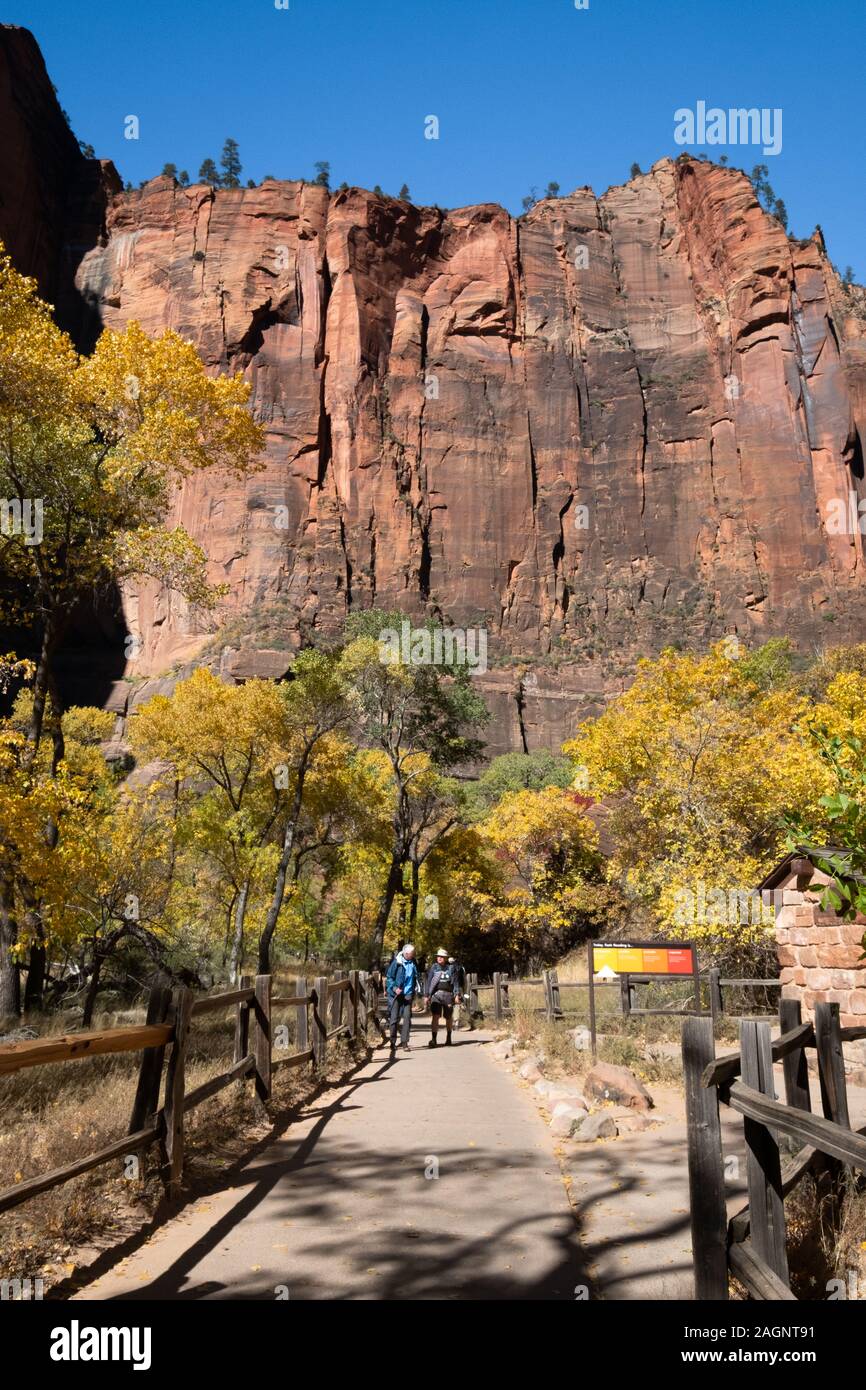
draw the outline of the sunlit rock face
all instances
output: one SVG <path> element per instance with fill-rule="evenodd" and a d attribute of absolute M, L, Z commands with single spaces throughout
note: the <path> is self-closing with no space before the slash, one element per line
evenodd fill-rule
<path fill-rule="evenodd" d="M 696 160 L 664 161 L 599 198 L 587 188 L 540 204 L 518 221 L 493 204 L 443 212 L 353 189 L 336 193 L 302 182 L 267 182 L 253 189 L 183 188 L 160 176 L 134 192 L 122 193 L 112 169 L 67 150 L 39 64 L 18 30 L 0 30 L 0 109 L 15 84 L 31 93 L 27 112 L 17 107 L 19 156 L 0 157 L 0 230 L 22 265 L 57 288 L 58 302 L 77 323 L 118 327 L 135 318 L 151 334 L 170 326 L 194 342 L 210 371 L 244 371 L 252 386 L 251 407 L 267 428 L 266 467 L 242 486 L 207 474 L 182 489 L 173 515 L 208 549 L 215 579 L 230 584 L 219 641 L 176 600 L 148 585 L 125 595 L 126 621 L 143 643 L 130 674 L 153 675 L 197 658 L 218 661 L 227 676 L 272 667 L 314 635 L 337 633 L 351 607 L 376 606 L 486 630 L 489 670 L 477 676 L 493 708 L 492 750 L 557 744 L 606 696 L 626 683 L 637 657 L 669 644 L 699 645 L 728 632 L 750 641 L 785 634 L 806 645 L 863 636 L 863 541 L 857 523 L 866 432 L 866 314 L 863 291 L 841 286 L 819 235 L 797 242 L 760 208 L 746 175 Z M 33 192 L 31 173 L 59 143 L 64 147 Z M 61 167 L 69 187 L 52 202 Z"/>

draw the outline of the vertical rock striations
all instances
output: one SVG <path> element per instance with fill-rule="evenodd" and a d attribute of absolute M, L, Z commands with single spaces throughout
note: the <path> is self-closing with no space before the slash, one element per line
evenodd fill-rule
<path fill-rule="evenodd" d="M 866 312 L 862 290 L 841 287 L 820 239 L 794 240 L 760 208 L 746 175 L 696 160 L 663 161 L 598 199 L 588 188 L 540 204 L 518 222 L 494 204 L 442 212 L 353 189 L 330 195 L 321 187 L 291 181 L 217 192 L 158 177 L 134 193 L 118 193 L 113 170 L 84 159 L 33 93 L 47 81 L 35 45 L 4 30 L 2 104 L 12 95 L 18 130 L 0 168 L 0 230 L 17 260 L 112 327 L 136 318 L 149 333 L 172 327 L 194 342 L 210 370 L 245 370 L 253 386 L 253 409 L 268 427 L 267 468 L 243 487 L 196 479 L 177 498 L 176 518 L 207 546 L 216 577 L 231 584 L 228 669 L 340 627 L 351 605 L 393 607 L 488 629 L 492 670 L 482 679 L 497 717 L 493 747 L 532 747 L 564 738 L 590 703 L 626 680 L 637 656 L 672 641 L 701 644 L 727 631 L 762 638 L 782 633 L 810 643 L 862 635 L 863 537 L 833 527 L 836 501 L 864 493 L 863 442 L 866 435 Z M 127 598 L 127 619 L 146 639 L 141 672 L 198 656 L 208 638 L 174 600 L 146 586 Z"/>

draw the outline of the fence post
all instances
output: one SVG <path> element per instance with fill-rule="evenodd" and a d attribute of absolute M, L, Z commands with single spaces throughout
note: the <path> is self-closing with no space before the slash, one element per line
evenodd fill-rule
<path fill-rule="evenodd" d="M 312 1030 L 314 1059 L 314 1064 L 318 1069 L 323 1070 L 326 1062 L 327 1040 L 328 981 L 326 977 L 316 977 L 314 991 L 316 997 L 313 1007 Z"/>
<path fill-rule="evenodd" d="M 557 969 L 553 968 L 550 973 L 551 987 L 551 993 L 554 1019 L 563 1017 L 563 1013 L 561 1003 L 561 995 Z"/>
<path fill-rule="evenodd" d="M 234 1053 L 234 1062 L 239 1062 L 249 1054 L 249 1034 L 250 1002 L 240 1002 L 236 1007 Z M 245 989 L 252 986 L 252 977 L 248 975 L 241 975 L 239 979 L 239 987 Z M 245 1084 L 246 1078 L 242 1078 L 237 1084 L 242 1091 Z"/>
<path fill-rule="evenodd" d="M 542 969 L 542 978 L 545 1016 L 547 1021 L 551 1022 L 553 1017 L 552 996 L 550 981 L 550 973 L 549 969 Z"/>
<path fill-rule="evenodd" d="M 470 1012 L 470 1020 L 472 1021 L 481 1016 L 478 987 L 478 977 L 476 972 L 473 972 L 467 976 L 467 981 L 469 988 Z"/>
<path fill-rule="evenodd" d="M 786 1285 L 789 1279 L 786 1249 L 786 1230 L 781 1181 L 781 1163 L 777 1138 L 767 1126 L 744 1116 L 744 1134 L 747 1150 L 750 1232 L 751 1243 L 756 1253 Z M 771 1098 L 775 1098 L 770 1028 L 768 1023 L 742 1020 L 740 1026 L 742 1079 L 746 1086 Z"/>
<path fill-rule="evenodd" d="M 296 1032 L 295 1044 L 297 1052 L 306 1052 L 310 1046 L 309 1039 L 308 1006 L 306 1002 L 295 1006 Z M 302 997 L 308 996 L 308 980 L 304 977 L 299 977 L 294 981 L 295 996 Z"/>
<path fill-rule="evenodd" d="M 706 1065 L 714 1060 L 715 1053 L 712 1020 L 705 1016 L 684 1017 L 682 1033 L 683 1060 L 686 1095 L 692 1246 L 696 1300 L 728 1300 L 727 1237 L 727 1217 L 724 1184 L 724 1168 L 717 1087 L 702 1086 L 702 1074 Z"/>
<path fill-rule="evenodd" d="M 492 976 L 494 997 L 494 1018 L 497 1022 L 501 1020 L 502 1015 L 501 977 L 500 972 L 494 972 Z"/>
<path fill-rule="evenodd" d="M 709 981 L 709 995 L 710 1011 L 714 1021 L 723 1014 L 724 1008 L 721 984 L 721 970 L 716 967 L 711 967 L 708 973 Z"/>
<path fill-rule="evenodd" d="M 786 1100 L 787 1105 L 809 1112 L 811 1104 L 806 1048 L 800 1047 L 783 1058 L 783 1066 Z M 781 998 L 779 1005 L 780 1028 L 782 1035 L 800 1026 L 802 1020 L 800 1000 L 793 998 Z"/>
<path fill-rule="evenodd" d="M 192 1006 L 192 993 L 187 988 L 181 987 L 174 992 L 174 1039 L 166 1077 L 165 1104 L 165 1146 L 167 1165 L 166 1187 L 170 1198 L 175 1197 L 179 1191 L 182 1175 L 184 1151 L 184 1121 L 185 1061 Z"/>
<path fill-rule="evenodd" d="M 358 1016 L 357 1029 L 360 1036 L 366 1040 L 367 1032 L 367 1007 L 368 999 L 367 992 L 368 972 L 359 970 L 357 983 L 358 993 Z"/>
<path fill-rule="evenodd" d="M 272 979 L 271 975 L 260 975 L 255 978 L 254 1018 L 253 1045 L 252 1049 L 255 1060 L 255 1087 L 257 1108 L 262 1111 L 271 1095 L 271 995 Z"/>
<path fill-rule="evenodd" d="M 350 983 L 348 1020 L 350 1036 L 354 1041 L 358 1037 L 360 1013 L 360 1002 L 359 998 L 360 986 L 360 971 L 353 970 L 349 972 Z"/>
<path fill-rule="evenodd" d="M 838 1003 L 815 1003 L 815 1034 L 821 1097 L 824 1116 L 843 1127 L 850 1129 L 850 1122 L 840 1029 L 840 1013 Z M 850 1169 L 839 1160 L 827 1158 L 827 1169 L 834 1180 Z"/>
<path fill-rule="evenodd" d="M 825 1117 L 846 1128 L 850 1128 L 850 1122 L 840 1029 L 840 1013 L 838 1003 L 815 1003 L 815 1023 L 816 1043 L 823 1110 Z"/>
<path fill-rule="evenodd" d="M 626 1020 L 630 1019 L 631 1011 L 630 975 L 624 973 L 620 978 L 621 1008 L 622 1017 Z"/>
<path fill-rule="evenodd" d="M 149 1118 L 157 1112 L 159 1105 L 159 1094 L 165 1050 L 163 1046 L 144 1049 L 141 1061 L 137 1086 L 128 1131 L 131 1135 L 144 1128 Z M 147 1024 L 162 1024 L 166 1021 L 172 1000 L 172 994 L 166 976 L 158 976 L 150 992 L 146 1017 Z M 146 1159 L 143 1151 L 140 1160 L 141 1165 Z"/>
<path fill-rule="evenodd" d="M 507 975 L 502 975 L 500 984 L 502 1008 L 504 1017 L 510 1013 L 509 987 L 509 983 Z"/>

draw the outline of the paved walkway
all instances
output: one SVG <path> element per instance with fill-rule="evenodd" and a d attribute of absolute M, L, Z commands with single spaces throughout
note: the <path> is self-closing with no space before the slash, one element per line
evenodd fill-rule
<path fill-rule="evenodd" d="M 575 1221 L 548 1132 L 531 1097 L 486 1054 L 484 1033 L 459 1031 L 451 1048 L 426 1049 L 428 1029 L 420 1029 L 411 1050 L 390 1063 L 384 1048 L 344 1086 L 326 1091 L 309 1105 L 288 1133 L 247 1164 L 229 1188 L 198 1200 L 156 1231 L 135 1253 L 75 1295 L 79 1299 L 274 1299 L 281 1285 L 290 1299 L 572 1300 L 577 1286 L 588 1283 Z"/>

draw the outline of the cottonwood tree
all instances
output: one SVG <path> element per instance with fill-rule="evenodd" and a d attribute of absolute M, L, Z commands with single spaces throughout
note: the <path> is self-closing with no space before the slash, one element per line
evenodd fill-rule
<path fill-rule="evenodd" d="M 180 528 L 168 529 L 164 523 L 176 488 L 189 475 L 215 466 L 242 478 L 254 469 L 264 436 L 245 408 L 250 388 L 240 377 L 208 377 L 192 345 L 170 331 L 153 341 L 133 322 L 122 332 L 105 331 L 90 358 L 80 357 L 39 298 L 35 282 L 17 273 L 6 255 L 0 253 L 0 490 L 12 518 L 0 537 L 0 616 L 8 626 L 34 627 L 39 635 L 29 720 L 20 760 L 23 776 L 37 759 L 49 709 L 55 774 L 65 753 L 56 678 L 56 659 L 76 609 L 131 577 L 151 577 L 184 596 L 192 606 L 213 607 L 222 592 L 207 583 L 205 552 Z M 16 882 L 8 877 L 0 886 L 0 919 L 4 920 L 0 973 L 11 969 L 10 941 L 17 933 L 14 917 Z M 49 823 L 48 839 L 57 841 Z"/>
<path fill-rule="evenodd" d="M 345 656 L 358 702 L 357 734 L 365 744 L 384 752 L 391 773 L 393 803 L 389 865 L 372 934 L 371 963 L 377 967 L 394 898 L 403 889 L 404 866 L 409 863 L 423 826 L 434 824 L 439 811 L 430 806 L 436 779 L 479 757 L 484 744 L 470 732 L 483 726 L 490 717 L 484 701 L 472 686 L 470 668 L 453 657 L 439 664 L 414 664 L 390 658 L 379 639 L 379 634 L 399 629 L 405 615 L 372 610 L 352 617 L 347 626 L 348 645 Z M 439 783 L 440 800 L 445 788 Z"/>

